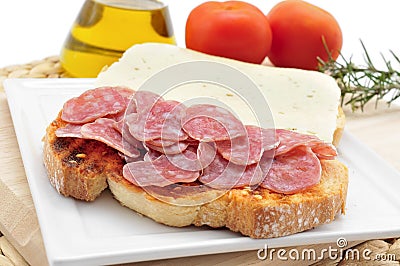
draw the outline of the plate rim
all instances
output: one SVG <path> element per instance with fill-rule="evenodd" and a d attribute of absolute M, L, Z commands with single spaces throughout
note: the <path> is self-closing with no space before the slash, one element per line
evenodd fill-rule
<path fill-rule="evenodd" d="M 72 257 L 55 255 L 52 246 L 54 240 L 48 233 L 48 228 L 44 228 L 41 224 L 46 224 L 40 197 L 36 188 L 32 175 L 29 171 L 32 166 L 29 166 L 29 156 L 26 150 L 27 148 L 22 146 L 24 141 L 20 124 L 16 114 L 20 108 L 18 107 L 17 90 L 30 90 L 33 94 L 38 93 L 42 90 L 50 89 L 54 90 L 53 85 L 62 84 L 76 88 L 89 85 L 93 83 L 94 79 L 58 79 L 5 79 L 4 86 L 15 130 L 17 137 L 20 151 L 32 196 L 34 200 L 35 209 L 38 213 L 38 218 L 50 264 L 56 265 L 65 263 L 65 266 L 69 264 L 98 262 L 103 263 L 115 263 L 132 262 L 132 256 L 135 252 L 131 250 L 114 254 L 94 254 L 86 256 L 78 256 Z M 200 255 L 249 250 L 257 249 L 262 247 L 262 243 L 267 242 L 273 247 L 276 240 L 267 239 L 255 240 L 240 236 L 240 238 L 246 238 L 246 241 L 239 241 L 240 244 L 246 244 L 247 246 L 241 248 L 237 248 L 237 243 L 226 243 L 221 240 L 224 248 L 221 249 L 221 243 L 215 243 L 207 247 L 201 247 L 191 253 L 182 254 L 193 249 L 192 245 L 187 245 L 186 248 L 181 249 L 181 253 L 176 256 L 169 256 L 172 247 L 165 247 L 165 252 L 157 255 L 151 254 L 144 256 L 145 252 L 143 252 L 141 257 L 137 254 L 138 261 Z M 391 165 L 371 149 L 366 146 L 345 130 L 343 136 L 343 140 L 352 142 L 359 148 L 363 149 L 389 173 L 400 178 L 400 173 Z M 315 242 L 316 238 L 301 239 L 302 233 L 291 235 L 291 236 L 280 238 L 283 242 L 287 241 L 287 247 L 300 240 L 305 241 L 300 245 L 309 244 L 315 244 L 332 242 L 330 237 L 320 238 Z M 369 236 L 376 238 L 385 237 L 391 237 L 395 235 L 400 235 L 400 224 L 399 227 L 394 229 L 389 229 L 381 234 L 369 232 Z M 364 240 L 362 235 L 353 235 L 349 234 L 346 238 L 348 241 L 359 240 Z M 27 87 L 27 84 L 36 84 L 36 92 L 35 88 Z M 44 87 L 40 87 L 47 84 L 50 88 Z M 151 253 L 155 251 L 147 251 Z M 229 238 L 224 240 L 231 240 Z"/>

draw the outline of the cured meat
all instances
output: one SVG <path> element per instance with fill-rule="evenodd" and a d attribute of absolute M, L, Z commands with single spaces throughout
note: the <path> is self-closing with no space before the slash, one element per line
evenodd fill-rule
<path fill-rule="evenodd" d="M 197 157 L 196 153 L 190 150 L 186 150 L 183 152 L 178 154 L 172 155 L 167 155 L 168 160 L 179 169 L 190 171 L 198 171 L 202 170 L 202 167 Z"/>
<path fill-rule="evenodd" d="M 143 160 L 146 161 L 151 161 L 149 162 L 153 161 L 162 155 L 162 154 L 158 152 L 153 150 L 149 150 L 144 156 Z"/>
<path fill-rule="evenodd" d="M 82 134 L 81 133 L 81 129 L 82 125 L 80 124 L 68 124 L 64 127 L 56 129 L 55 133 L 57 137 L 68 137 L 83 138 Z"/>
<path fill-rule="evenodd" d="M 199 161 L 202 168 L 200 169 L 203 169 L 210 165 L 214 160 L 216 156 L 216 151 L 217 151 L 215 143 L 210 143 L 200 142 L 197 148 L 196 154 L 197 152 L 197 157 Z"/>
<path fill-rule="evenodd" d="M 163 102 L 157 102 L 150 111 L 145 123 L 145 133 L 146 137 L 148 136 L 152 139 L 156 139 L 157 137 L 163 140 L 184 140 L 188 137 L 183 131 L 181 127 L 181 120 L 185 114 L 186 106 L 176 101 L 165 101 Z"/>
<path fill-rule="evenodd" d="M 128 126 L 129 132 L 130 130 L 130 126 L 134 124 L 137 124 L 139 119 L 139 115 L 136 113 L 129 113 L 131 114 L 126 114 L 123 121 L 122 120 L 121 128 L 124 123 Z"/>
<path fill-rule="evenodd" d="M 245 127 L 247 134 L 230 140 L 221 141 L 217 142 L 217 148 L 222 157 L 236 164 L 243 165 L 248 165 L 253 164 L 259 162 L 265 150 L 271 150 L 277 146 L 278 142 L 273 129 L 261 129 L 260 127 L 247 125 Z"/>
<path fill-rule="evenodd" d="M 263 147 L 265 151 L 274 149 L 278 147 L 280 143 L 279 137 L 277 133 L 275 128 L 267 128 L 269 129 L 262 128 L 262 133 L 261 131 L 263 142 L 262 140 Z"/>
<path fill-rule="evenodd" d="M 316 155 L 312 151 L 310 147 L 302 145 L 295 148 L 284 154 L 275 157 L 269 170 L 262 169 L 266 176 L 260 186 L 262 187 L 278 193 L 289 194 L 297 193 L 305 190 L 317 184 L 320 180 L 322 171 L 320 162 Z"/>
<path fill-rule="evenodd" d="M 241 136 L 245 136 L 246 132 L 244 127 L 240 120 L 237 119 L 232 113 L 225 109 L 220 107 L 208 104 L 197 104 L 187 108 L 186 115 L 182 121 L 183 129 L 191 138 L 204 142 L 208 142 L 226 140 L 232 139 Z"/>
<path fill-rule="evenodd" d="M 162 97 L 155 93 L 148 91 L 138 91 L 133 95 L 132 99 L 134 102 L 139 112 L 147 113 L 157 101 L 165 101 Z"/>
<path fill-rule="evenodd" d="M 317 137 L 312 135 L 303 134 L 295 132 L 288 130 L 281 129 L 277 129 L 276 132 L 279 138 L 280 143 L 276 150 L 276 156 L 286 153 L 292 149 L 296 148 L 296 147 L 305 145 L 309 147 L 316 153 L 319 158 L 324 159 L 333 159 L 337 154 L 335 147 L 332 144 L 324 142 Z"/>
<path fill-rule="evenodd" d="M 61 116 L 62 120 L 70 123 L 81 124 L 94 121 L 98 118 L 103 117 L 107 115 L 120 113 L 126 109 L 126 103 L 124 98 L 118 91 L 118 90 L 112 87 L 102 87 L 90 90 L 85 92 L 78 97 L 73 98 L 69 100 L 65 103 L 63 107 L 63 111 Z"/>
<path fill-rule="evenodd" d="M 135 91 L 127 87 L 115 87 L 115 88 L 118 92 L 124 99 L 126 104 L 127 107 L 128 105 L 128 104 L 131 100 L 132 99 L 135 92 Z M 133 104 L 135 105 L 134 101 Z"/>
<path fill-rule="evenodd" d="M 116 121 L 113 125 L 113 126 L 118 132 L 122 134 L 123 129 L 125 122 L 126 121 L 120 120 L 118 121 Z"/>
<path fill-rule="evenodd" d="M 146 141 L 146 143 L 154 146 L 163 147 L 174 145 L 176 142 L 177 141 L 170 140 L 154 139 Z"/>
<path fill-rule="evenodd" d="M 123 176 L 129 181 L 135 185 L 143 187 L 148 186 L 157 186 L 162 187 L 176 183 L 182 182 L 187 183 L 195 181 L 199 176 L 199 171 L 188 171 L 180 169 L 175 166 L 169 161 L 165 155 L 162 155 L 154 160 L 150 161 L 146 161 L 134 162 L 126 164 L 123 168 Z"/>
<path fill-rule="evenodd" d="M 143 111 L 138 108 L 138 112 L 134 119 L 131 116 L 128 121 L 129 125 L 129 130 L 134 137 L 142 141 L 155 140 L 153 139 L 172 140 L 177 141 L 186 139 L 187 135 L 183 131 L 181 127 L 181 120 L 185 113 L 186 106 L 176 101 L 156 101 L 147 112 Z"/>
<path fill-rule="evenodd" d="M 192 138 L 188 136 L 188 138 L 184 141 L 190 144 L 188 145 L 195 146 L 197 147 L 198 146 L 200 142 L 199 141 Z"/>
<path fill-rule="evenodd" d="M 165 100 L 160 96 L 155 93 L 148 91 L 137 91 L 133 96 L 127 109 L 125 115 L 126 124 L 130 127 L 132 126 L 134 128 L 139 127 L 136 131 L 138 131 L 142 135 L 144 131 L 144 123 L 150 110 L 155 103 L 160 102 Z M 132 130 L 129 128 L 132 134 L 133 129 Z"/>
<path fill-rule="evenodd" d="M 174 184 L 175 182 L 168 179 L 162 176 L 161 171 L 158 171 L 152 162 L 146 161 L 141 161 L 137 162 L 131 162 L 124 165 L 123 170 L 123 177 L 130 182 L 135 185 L 141 187 L 151 186 L 155 186 L 164 187 L 168 185 Z"/>
<path fill-rule="evenodd" d="M 144 159 L 144 156 L 133 157 L 129 157 L 124 154 L 120 152 L 119 151 L 119 155 L 122 156 L 120 157 L 124 159 L 126 163 L 141 161 L 145 160 Z"/>
<path fill-rule="evenodd" d="M 274 150 L 268 150 L 264 152 L 259 163 L 259 165 L 263 173 L 264 179 L 265 177 L 269 171 L 271 167 L 274 160 L 275 154 Z"/>
<path fill-rule="evenodd" d="M 198 171 L 202 170 L 211 164 L 214 159 L 216 154 L 216 150 L 215 146 L 211 143 L 204 143 L 202 142 L 198 145 L 197 150 L 188 149 L 181 153 L 173 155 L 167 155 L 168 160 L 177 167 L 184 170 L 193 171 Z"/>
<path fill-rule="evenodd" d="M 108 115 L 102 118 L 108 118 L 114 120 L 116 122 L 118 122 L 123 121 L 123 120 L 125 116 L 125 112 L 123 111 L 120 112 L 116 114 Z"/>
<path fill-rule="evenodd" d="M 114 87 L 123 98 L 125 102 L 126 105 L 126 109 L 116 114 L 112 115 L 109 115 L 105 118 L 111 118 L 118 122 L 123 120 L 126 114 L 135 113 L 137 112 L 136 103 L 132 99 L 135 92 L 135 91 L 129 88 L 125 87 Z"/>
<path fill-rule="evenodd" d="M 81 133 L 84 138 L 93 139 L 100 141 L 114 148 L 129 157 L 135 158 L 140 156 L 139 150 L 134 146 L 122 140 L 122 135 L 114 127 L 115 121 L 111 119 L 105 118 L 99 118 L 94 122 L 83 125 L 81 129 Z"/>
<path fill-rule="evenodd" d="M 190 183 L 197 180 L 207 187 L 219 189 L 228 189 L 248 186 L 255 187 L 259 185 L 277 193 L 291 194 L 303 191 L 317 184 L 321 177 L 321 165 L 319 159 L 334 159 L 337 154 L 336 150 L 331 144 L 323 142 L 315 136 L 302 134 L 287 130 L 262 129 L 256 126 L 245 126 L 230 112 L 223 108 L 208 104 L 194 105 L 188 108 L 180 102 L 167 100 L 154 93 L 146 91 L 135 91 L 122 87 L 101 87 L 87 92 L 66 102 L 62 114 L 62 119 L 67 122 L 66 126 L 56 130 L 56 137 L 74 137 L 98 140 L 118 150 L 127 162 L 123 169 L 124 177 L 135 185 L 149 187 L 162 187 L 180 183 Z"/>
<path fill-rule="evenodd" d="M 125 124 L 125 120 L 121 120 L 119 121 L 114 123 L 113 126 L 122 136 L 123 140 L 122 140 L 124 143 L 127 142 L 126 145 L 132 145 L 138 149 L 144 149 L 143 143 L 138 140 L 132 136 L 126 123 Z"/>
<path fill-rule="evenodd" d="M 200 176 L 199 181 L 213 188 L 222 189 L 228 189 L 241 187 L 248 186 L 255 186 L 262 182 L 264 176 L 260 167 L 258 164 L 255 164 L 247 166 L 237 165 L 230 162 L 226 160 L 221 156 L 217 154 L 213 162 L 209 166 L 205 168 L 202 176 Z"/>
<path fill-rule="evenodd" d="M 183 152 L 188 147 L 188 143 L 182 142 L 177 142 L 172 145 L 168 146 L 161 147 L 153 145 L 150 144 L 146 142 L 145 145 L 149 148 L 153 150 L 157 151 L 161 153 L 170 155 L 171 154 L 179 154 Z"/>
<path fill-rule="evenodd" d="M 279 145 L 276 150 L 276 155 L 284 154 L 285 153 L 298 146 L 305 145 L 312 145 L 317 144 L 321 142 L 316 136 L 298 133 L 290 130 L 280 129 L 276 129 L 276 133 L 278 136 L 280 142 Z"/>
<path fill-rule="evenodd" d="M 331 144 L 327 143 L 321 143 L 321 145 L 316 145 L 312 147 L 312 150 L 316 155 L 319 159 L 323 159 L 330 160 L 335 159 L 336 155 L 337 157 L 337 152 L 335 147 Z"/>

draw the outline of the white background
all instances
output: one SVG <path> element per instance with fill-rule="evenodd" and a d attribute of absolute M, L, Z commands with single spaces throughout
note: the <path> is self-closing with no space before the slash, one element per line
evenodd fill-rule
<path fill-rule="evenodd" d="M 69 29 L 85 0 L 0 0 L 0 67 L 8 65 L 25 63 L 52 55 L 58 55 L 62 45 Z M 348 59 L 351 55 L 356 63 L 363 63 L 360 39 L 362 39 L 374 59 L 380 63 L 380 53 L 389 56 L 388 50 L 391 49 L 400 54 L 399 12 L 398 1 L 393 0 L 366 1 L 362 0 L 308 0 L 311 2 L 327 10 L 335 16 L 341 26 L 344 36 L 343 55 Z M 178 45 L 184 47 L 184 32 L 185 22 L 190 10 L 205 0 L 169 0 L 170 12 Z M 259 7 L 264 13 L 268 13 L 271 7 L 281 0 L 247 0 Z"/>

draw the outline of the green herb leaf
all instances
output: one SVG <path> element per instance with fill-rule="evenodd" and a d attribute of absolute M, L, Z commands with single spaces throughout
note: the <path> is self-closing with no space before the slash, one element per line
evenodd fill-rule
<path fill-rule="evenodd" d="M 328 61 L 324 61 L 318 58 L 320 65 L 318 70 L 333 77 L 336 81 L 341 90 L 341 105 L 350 105 L 353 111 L 359 109 L 363 110 L 365 104 L 374 99 L 375 99 L 375 105 L 387 95 L 391 95 L 390 99 L 386 102 L 389 106 L 395 100 L 400 97 L 400 72 L 394 69 L 390 60 L 386 59 L 382 54 L 382 59 L 386 66 L 386 70 L 380 70 L 376 68 L 363 42 L 360 40 L 363 49 L 366 66 L 357 66 L 350 60 L 352 59 L 346 60 L 341 53 L 340 58 L 343 62 L 342 64 L 334 60 L 328 50 L 329 57 Z M 391 55 L 399 65 L 400 63 L 400 59 L 394 52 L 390 50 Z"/>

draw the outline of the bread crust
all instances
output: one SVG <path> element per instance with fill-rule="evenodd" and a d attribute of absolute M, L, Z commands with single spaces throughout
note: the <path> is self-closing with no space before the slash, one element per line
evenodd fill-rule
<path fill-rule="evenodd" d="M 60 118 L 60 114 L 48 127 L 44 139 L 44 162 L 51 184 L 63 195 L 86 201 L 92 201 L 108 186 L 115 198 L 123 205 L 158 222 L 171 226 L 180 227 L 191 225 L 200 226 L 207 225 L 211 227 L 226 227 L 233 231 L 255 238 L 268 238 L 284 236 L 310 229 L 319 225 L 331 222 L 340 211 L 344 214 L 348 183 L 348 171 L 345 165 L 336 160 L 321 160 L 322 174 L 320 183 L 304 192 L 287 195 L 272 192 L 266 189 L 260 188 L 253 190 L 249 188 L 229 190 L 226 194 L 214 189 L 205 189 L 200 192 L 174 196 L 165 195 L 158 199 L 126 180 L 122 175 L 123 160 L 117 151 L 98 141 L 75 138 L 57 138 L 55 134 L 56 129 L 66 125 Z M 196 205 L 192 204 L 199 199 L 216 199 Z"/>
<path fill-rule="evenodd" d="M 55 134 L 56 129 L 65 126 L 65 122 L 61 121 L 61 112 L 56 119 L 48 126 L 43 140 L 44 144 L 43 149 L 43 159 L 48 175 L 50 182 L 60 194 L 82 200 L 87 201 L 92 201 L 99 196 L 102 191 L 107 187 L 106 177 L 116 175 L 122 175 L 122 168 L 125 161 L 119 156 L 117 151 L 103 143 L 97 141 L 77 138 L 58 138 Z"/>
<path fill-rule="evenodd" d="M 284 195 L 261 188 L 255 190 L 245 189 L 234 189 L 230 190 L 215 200 L 201 205 L 191 206 L 173 205 L 149 195 L 145 190 L 130 183 L 122 177 L 114 176 L 107 179 L 110 189 L 117 200 L 123 205 L 160 223 L 179 227 L 191 225 L 201 226 L 206 225 L 213 227 L 226 227 L 233 231 L 255 238 L 268 238 L 284 236 L 310 229 L 319 225 L 333 221 L 336 215 L 344 211 L 346 200 L 348 180 L 348 171 L 345 165 L 336 160 L 321 160 L 323 172 L 321 180 L 319 184 L 304 192 L 291 195 Z M 187 201 L 191 200 L 189 194 Z"/>

